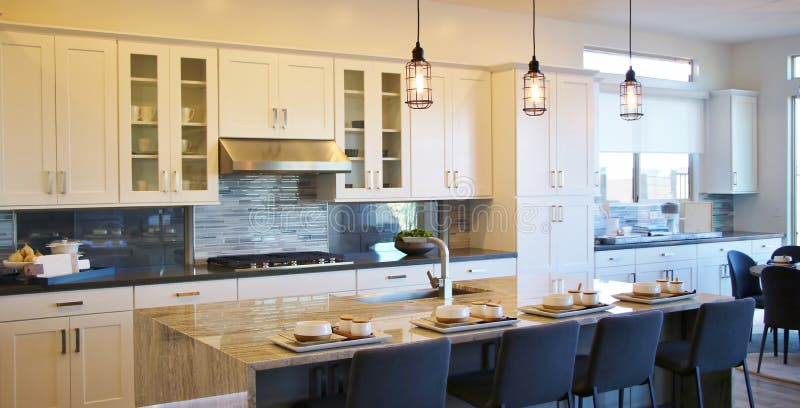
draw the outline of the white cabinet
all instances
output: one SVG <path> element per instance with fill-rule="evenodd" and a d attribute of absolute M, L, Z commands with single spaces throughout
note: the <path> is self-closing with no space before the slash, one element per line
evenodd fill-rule
<path fill-rule="evenodd" d="M 333 59 L 329 57 L 272 53 L 268 52 L 221 49 L 219 53 L 220 81 L 220 135 L 224 137 L 253 138 L 318 139 L 334 140 L 334 112 Z"/>
<path fill-rule="evenodd" d="M 450 263 L 448 272 L 453 281 L 480 279 L 502 277 L 515 275 L 517 263 L 515 258 L 504 258 L 500 259 L 495 259 L 472 261 L 452 262 Z M 440 268 L 435 264 L 436 277 L 440 275 Z"/>
<path fill-rule="evenodd" d="M 758 263 L 764 263 L 769 260 L 770 260 L 774 251 L 783 245 L 781 238 L 770 238 L 751 241 L 751 248 L 749 255 Z"/>
<path fill-rule="evenodd" d="M 654 282 L 658 279 L 673 279 L 678 278 L 684 282 L 686 290 L 693 290 L 695 286 L 696 269 L 697 265 L 695 260 L 683 260 L 681 261 L 676 261 L 659 263 L 637 264 L 635 268 L 635 282 Z"/>
<path fill-rule="evenodd" d="M 182 203 L 214 203 L 218 201 L 217 91 L 216 50 L 211 48 L 173 47 L 158 44 L 119 42 L 119 76 L 120 196 L 123 203 L 171 204 Z"/>
<path fill-rule="evenodd" d="M 702 258 L 697 260 L 697 281 L 695 289 L 699 292 L 723 295 L 731 295 L 730 273 L 727 262 L 721 258 Z"/>
<path fill-rule="evenodd" d="M 433 71 L 432 82 L 435 98 L 434 104 L 426 110 L 411 110 L 411 153 L 414 163 L 411 169 L 411 193 L 413 198 L 467 198 L 492 197 L 492 176 L 491 97 L 491 77 L 488 72 L 471 70 L 441 68 Z"/>
<path fill-rule="evenodd" d="M 116 45 L 113 40 L 0 32 L 0 95 L 5 102 L 0 107 L 0 206 L 34 206 L 60 204 L 112 204 L 118 202 L 118 171 L 116 117 Z"/>
<path fill-rule="evenodd" d="M 425 264 L 423 265 L 417 265 L 379 268 L 361 269 L 357 270 L 357 289 L 360 294 L 364 292 L 369 293 L 377 290 L 397 288 L 401 287 L 404 289 L 430 287 L 429 284 L 428 272 L 435 274 L 434 264 Z"/>
<path fill-rule="evenodd" d="M 235 279 L 226 279 L 224 280 L 196 281 L 165 284 L 149 285 L 138 286 L 134 288 L 134 306 L 138 309 L 142 308 L 159 307 L 237 300 L 237 283 Z"/>
<path fill-rule="evenodd" d="M 754 193 L 758 191 L 757 182 L 757 93 L 752 91 L 732 90 L 714 91 L 710 100 L 709 119 L 709 136 L 706 140 L 705 151 L 703 157 L 704 169 L 704 181 L 703 192 L 727 194 L 736 193 Z"/>
<path fill-rule="evenodd" d="M 532 117 L 526 115 L 518 108 L 516 113 L 518 130 L 517 143 L 517 191 L 519 196 L 576 195 L 591 195 L 595 187 L 594 166 L 594 150 L 595 138 L 594 123 L 597 94 L 597 86 L 590 75 L 560 73 L 548 73 L 548 111 L 542 116 Z M 518 100 L 515 105 L 517 109 L 522 99 L 522 90 L 520 86 L 515 93 Z M 519 71 L 514 71 L 521 77 L 523 73 Z"/>
<path fill-rule="evenodd" d="M 334 293 L 345 295 L 353 294 L 356 289 L 356 270 L 347 270 L 345 271 L 337 271 L 271 276 L 248 278 L 241 278 L 237 280 L 239 300 L 312 295 Z"/>
<path fill-rule="evenodd" d="M 0 318 L 0 344 L 0 407 L 130 407 L 134 405 L 133 380 L 132 290 L 128 288 L 119 288 L 9 296 L 3 297 L 1 306 L 8 308 L 13 305 L 15 313 L 5 313 Z M 48 317 L 37 319 L 30 317 Z"/>
<path fill-rule="evenodd" d="M 337 59 L 335 65 L 336 111 L 339 115 L 335 117 L 336 141 L 349 157 L 352 163 L 352 170 L 349 174 L 325 175 L 335 192 L 326 194 L 328 199 L 338 200 L 359 199 L 408 198 L 411 192 L 409 110 L 403 102 L 404 91 L 403 70 L 401 65 L 361 60 Z"/>

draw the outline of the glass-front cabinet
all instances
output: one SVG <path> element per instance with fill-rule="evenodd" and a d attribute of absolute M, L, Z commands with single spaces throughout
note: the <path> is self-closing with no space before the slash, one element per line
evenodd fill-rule
<path fill-rule="evenodd" d="M 120 146 L 120 198 L 123 203 L 208 203 L 218 201 L 217 136 L 217 71 L 216 50 L 208 48 L 174 47 L 156 44 L 119 42 Z"/>
<path fill-rule="evenodd" d="M 409 182 L 409 121 L 407 109 L 402 101 L 403 90 L 402 67 L 395 64 L 357 60 L 337 59 L 335 63 L 336 79 L 336 114 L 336 141 L 352 162 L 352 172 L 336 176 L 336 200 L 409 197 L 410 193 Z"/>

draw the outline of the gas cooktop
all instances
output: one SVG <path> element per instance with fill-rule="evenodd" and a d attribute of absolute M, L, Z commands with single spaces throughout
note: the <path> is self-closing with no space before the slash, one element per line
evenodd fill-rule
<path fill-rule="evenodd" d="M 262 254 L 254 254 L 212 257 L 207 260 L 208 264 L 222 267 L 236 272 L 243 271 L 259 271 L 271 269 L 284 269 L 293 268 L 312 267 L 331 264 L 351 264 L 354 262 L 345 260 L 341 255 L 318 251 L 311 251 L 309 252 L 289 252 Z"/>

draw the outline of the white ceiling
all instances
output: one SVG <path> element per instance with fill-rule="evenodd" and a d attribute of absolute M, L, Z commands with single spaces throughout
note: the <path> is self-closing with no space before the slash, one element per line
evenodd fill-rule
<path fill-rule="evenodd" d="M 649 30 L 730 43 L 800 34 L 800 0 L 634 0 L 633 5 L 634 28 Z M 628 2 L 624 0 L 537 0 L 537 14 L 559 19 L 605 24 L 626 24 L 628 16 L 627 9 Z M 531 0 L 433 0 L 444 2 L 498 10 L 531 13 Z"/>

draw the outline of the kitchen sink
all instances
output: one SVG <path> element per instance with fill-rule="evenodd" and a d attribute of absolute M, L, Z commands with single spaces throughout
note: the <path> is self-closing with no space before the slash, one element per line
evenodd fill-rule
<path fill-rule="evenodd" d="M 362 302 L 374 304 L 407 301 L 423 299 L 438 298 L 438 291 L 435 289 L 423 289 L 419 290 L 403 291 L 369 294 L 356 296 L 352 299 Z M 480 293 L 488 291 L 482 289 L 462 287 L 453 287 L 453 295 L 458 295 Z"/>

